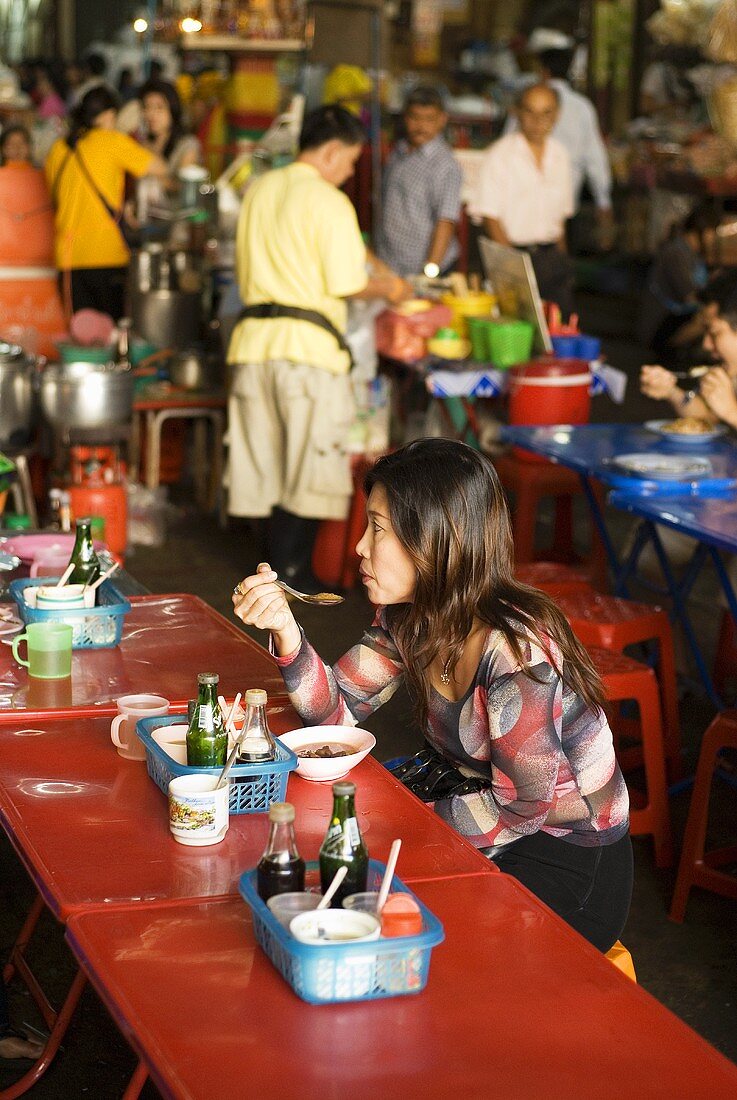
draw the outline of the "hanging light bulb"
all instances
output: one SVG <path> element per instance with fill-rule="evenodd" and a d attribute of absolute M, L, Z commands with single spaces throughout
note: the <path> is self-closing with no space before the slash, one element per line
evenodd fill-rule
<path fill-rule="evenodd" d="M 144 34 L 148 29 L 149 24 L 147 20 L 143 17 L 139 17 L 134 20 L 133 24 L 133 28 L 136 33 L 140 34 Z"/>
<path fill-rule="evenodd" d="M 191 17 L 185 17 L 180 22 L 180 28 L 183 33 L 188 34 L 196 33 L 202 30 L 202 23 L 199 19 Z"/>

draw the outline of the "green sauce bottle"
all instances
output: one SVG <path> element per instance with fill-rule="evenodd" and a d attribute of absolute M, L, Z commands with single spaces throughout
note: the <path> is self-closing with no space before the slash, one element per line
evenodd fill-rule
<path fill-rule="evenodd" d="M 69 564 L 74 564 L 74 569 L 69 578 L 68 583 L 73 584 L 92 584 L 100 575 L 100 565 L 94 548 L 91 531 L 91 517 L 76 520 L 76 537 Z"/>
<path fill-rule="evenodd" d="M 361 835 L 355 813 L 355 785 L 352 781 L 342 780 L 334 783 L 332 788 L 334 799 L 333 810 L 327 833 L 319 852 L 319 862 L 322 894 L 326 892 L 339 868 L 345 865 L 347 873 L 333 898 L 332 907 L 340 908 L 344 898 L 354 893 L 366 891 L 367 886 L 368 852 Z"/>
<path fill-rule="evenodd" d="M 228 738 L 217 695 L 219 676 L 214 673 L 199 673 L 198 678 L 198 697 L 186 736 L 187 754 L 187 764 L 191 767 L 223 767 L 226 761 Z"/>

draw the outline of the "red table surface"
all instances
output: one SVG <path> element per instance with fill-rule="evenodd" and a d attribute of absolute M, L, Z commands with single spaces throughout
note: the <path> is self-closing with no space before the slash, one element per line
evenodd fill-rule
<path fill-rule="evenodd" d="M 258 863 L 269 835 L 267 814 L 232 815 L 226 839 L 212 847 L 197 848 L 180 845 L 169 834 L 166 797 L 147 775 L 145 763 L 122 760 L 111 743 L 109 719 L 45 718 L 44 723 L 0 726 L 0 820 L 50 909 L 63 921 L 73 912 L 89 906 L 236 894 L 240 873 Z M 386 862 L 393 838 L 403 838 L 399 874 L 411 880 L 493 869 L 488 861 L 408 792 L 375 759 L 368 758 L 350 774 L 356 783 L 359 824 L 372 857 Z M 291 774 L 286 797 L 295 804 L 298 845 L 305 859 L 315 859 L 326 831 L 332 805 L 331 783 L 311 783 Z M 277 734 L 298 724 L 296 712 L 286 707 L 269 710 L 272 727 Z"/>
<path fill-rule="evenodd" d="M 255 943 L 249 909 L 240 899 L 86 913 L 70 920 L 66 939 L 120 1028 L 145 1061 L 165 1096 L 183 1098 L 295 1097 L 364 1100 L 498 1097 L 517 1100 L 618 1100 L 632 1096 L 673 1100 L 737 1096 L 737 1068 L 620 972 L 507 875 L 473 875 L 418 884 L 413 889 L 444 924 L 446 940 L 432 951 L 428 987 L 418 995 L 339 1005 L 309 1006 L 295 995 Z"/>
<path fill-rule="evenodd" d="M 116 714 L 115 698 L 132 693 L 156 693 L 181 706 L 197 694 L 197 672 L 214 671 L 220 674 L 220 692 L 230 697 L 250 687 L 262 687 L 271 695 L 287 698 L 282 678 L 269 654 L 233 622 L 227 620 L 198 597 L 186 594 L 132 597 L 132 611 L 126 616 L 121 644 L 115 648 L 74 650 L 71 679 L 49 682 L 29 677 L 26 669 L 14 662 L 9 646 L 0 646 L 0 723 L 16 718 L 19 709 L 31 716 L 45 714 Z"/>

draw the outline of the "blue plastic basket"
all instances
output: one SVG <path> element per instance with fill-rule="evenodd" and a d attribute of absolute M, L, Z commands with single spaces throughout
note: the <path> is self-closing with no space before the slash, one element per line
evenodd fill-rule
<path fill-rule="evenodd" d="M 11 596 L 17 604 L 20 617 L 25 623 L 52 622 L 69 624 L 73 627 L 72 645 L 74 649 L 98 649 L 115 647 L 120 643 L 125 615 L 132 609 L 129 601 L 122 596 L 112 580 L 105 580 L 97 590 L 97 606 L 90 608 L 52 610 L 30 608 L 26 602 L 23 592 L 28 588 L 54 584 L 58 578 L 50 577 L 16 579 L 9 586 Z"/>
<path fill-rule="evenodd" d="M 297 768 L 297 755 L 277 740 L 278 758 L 272 762 L 234 765 L 230 771 L 229 814 L 266 813 L 271 804 L 285 799 L 289 773 Z M 222 768 L 191 768 L 172 759 L 151 735 L 154 730 L 166 725 L 183 722 L 183 715 L 170 715 L 159 717 L 151 717 L 139 720 L 135 731 L 145 747 L 148 774 L 166 795 L 171 780 L 185 775 L 200 773 L 218 775 Z"/>
<path fill-rule="evenodd" d="M 240 893 L 252 909 L 254 928 L 257 941 L 276 968 L 301 999 L 313 1004 L 371 1000 L 420 992 L 426 986 L 432 948 L 444 940 L 443 925 L 395 875 L 392 880 L 391 892 L 403 892 L 413 897 L 419 906 L 423 921 L 423 931 L 417 935 L 352 944 L 305 944 L 294 938 L 272 913 L 257 893 L 257 872 L 253 870 L 243 873 L 239 882 Z M 367 890 L 378 890 L 386 865 L 370 859 Z M 307 863 L 308 872 L 318 870 L 319 863 Z"/>

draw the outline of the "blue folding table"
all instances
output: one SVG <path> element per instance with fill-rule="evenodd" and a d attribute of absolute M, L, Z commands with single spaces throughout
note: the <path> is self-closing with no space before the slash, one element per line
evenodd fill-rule
<path fill-rule="evenodd" d="M 724 705 L 715 689 L 687 611 L 686 600 L 704 563 L 711 558 L 732 614 L 737 618 L 737 599 L 720 553 L 737 551 L 737 446 L 726 436 L 694 449 L 672 442 L 638 425 L 600 425 L 503 428 L 503 439 L 578 472 L 594 520 L 605 547 L 617 594 L 626 595 L 642 551 L 648 543 L 653 544 L 666 586 L 656 591 L 671 598 L 674 618 L 680 623 L 696 663 L 700 678 L 713 704 L 720 710 Z M 632 453 L 667 455 L 693 454 L 710 459 L 711 474 L 691 481 L 652 482 L 623 474 L 613 461 L 619 456 Z M 596 479 L 612 489 L 607 503 L 643 519 L 629 553 L 621 559 L 610 537 L 604 516 L 591 484 Z M 676 578 L 657 530 L 659 523 L 697 539 L 697 545 L 682 578 Z"/>

